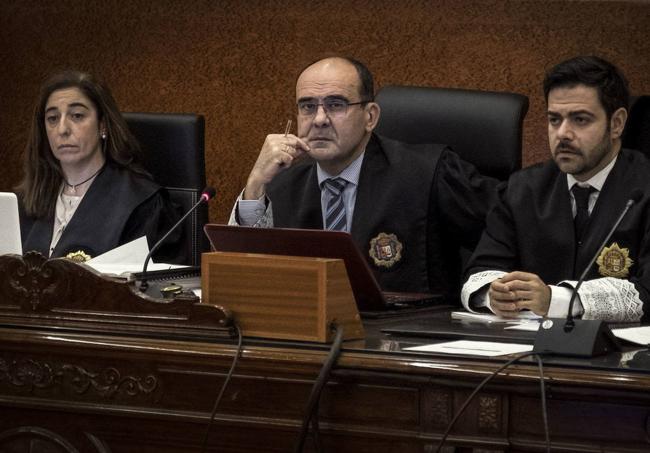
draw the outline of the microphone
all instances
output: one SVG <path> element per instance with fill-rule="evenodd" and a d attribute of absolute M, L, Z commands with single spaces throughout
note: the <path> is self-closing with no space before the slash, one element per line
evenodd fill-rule
<path fill-rule="evenodd" d="M 533 351 L 580 357 L 591 357 L 603 354 L 609 351 L 619 349 L 618 342 L 606 323 L 601 320 L 575 320 L 573 314 L 573 306 L 579 290 L 592 266 L 631 207 L 642 198 L 643 192 L 639 189 L 635 189 L 631 194 L 623 210 L 582 273 L 572 293 L 566 319 L 558 318 L 548 318 L 543 321 L 536 336 Z"/>
<path fill-rule="evenodd" d="M 639 189 L 635 189 L 630 196 L 623 210 L 610 230 L 600 246 L 581 275 L 572 293 L 569 305 L 565 326 L 565 330 L 571 330 L 575 324 L 574 320 L 573 311 L 574 302 L 578 293 L 578 291 L 590 269 L 613 234 L 630 208 L 642 198 L 642 191 Z"/>
<path fill-rule="evenodd" d="M 216 195 L 216 190 L 212 187 L 206 187 L 202 192 L 200 199 L 185 213 L 179 221 L 170 228 L 167 232 L 150 250 L 144 262 L 142 273 L 142 278 L 139 289 L 144 292 L 149 287 L 146 276 L 147 268 L 149 262 L 154 252 L 158 250 L 166 238 L 178 227 L 179 227 L 188 216 L 203 203 L 206 203 Z"/>

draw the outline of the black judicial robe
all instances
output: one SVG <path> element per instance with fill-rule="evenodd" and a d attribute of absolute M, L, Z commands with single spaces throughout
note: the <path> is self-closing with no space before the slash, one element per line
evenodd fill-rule
<path fill-rule="evenodd" d="M 522 170 L 512 175 L 508 183 L 499 188 L 497 201 L 487 218 L 487 228 L 467 266 L 466 277 L 485 270 L 498 270 L 507 272 L 517 270 L 535 273 L 547 284 L 556 284 L 564 280 L 577 280 L 595 254 L 634 191 L 638 189 L 644 194 L 641 200 L 632 207 L 607 243 L 608 247 L 616 243 L 622 249 L 626 249 L 632 262 L 628 278 L 635 286 L 644 305 L 644 319 L 648 318 L 647 304 L 650 298 L 650 199 L 647 195 L 650 176 L 650 159 L 636 151 L 622 149 L 604 185 L 591 214 L 582 245 L 578 246 L 575 240 L 573 216 L 566 176 L 552 160 Z M 601 278 L 608 275 L 601 275 L 599 264 L 594 264 L 587 275 L 587 280 Z"/>
<path fill-rule="evenodd" d="M 52 253 L 51 258 L 64 257 L 71 253 L 82 251 L 92 258 L 146 234 L 150 248 L 180 217 L 168 199 L 167 193 L 154 182 L 129 170 L 112 165 L 107 163 L 87 191 Z M 21 213 L 21 224 L 24 252 L 35 250 L 48 257 L 53 232 L 54 215 L 47 218 L 30 218 Z M 177 259 L 179 236 L 175 235 L 155 258 L 159 260 L 172 260 Z"/>
<path fill-rule="evenodd" d="M 367 147 L 361 168 L 351 228 L 351 234 L 373 270 L 382 289 L 389 291 L 432 292 L 445 294 L 457 301 L 460 281 L 459 245 L 474 248 L 483 229 L 488 205 L 494 197 L 497 180 L 480 176 L 473 166 L 463 161 L 446 146 L 434 144 L 408 144 L 373 135 Z M 321 193 L 317 180 L 316 164 L 311 160 L 299 164 L 278 175 L 267 187 L 267 194 L 272 203 L 274 227 L 322 229 Z M 402 247 L 400 259 L 377 264 L 371 256 L 373 239 L 380 238 L 381 233 L 393 235 Z"/>

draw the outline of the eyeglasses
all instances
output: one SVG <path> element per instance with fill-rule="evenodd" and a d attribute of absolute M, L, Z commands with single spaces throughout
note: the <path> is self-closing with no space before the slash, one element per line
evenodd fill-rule
<path fill-rule="evenodd" d="M 349 106 L 366 104 L 371 101 L 350 102 L 341 98 L 325 98 L 322 103 L 318 103 L 311 100 L 302 100 L 297 103 L 298 109 L 298 114 L 305 117 L 313 116 L 317 113 L 319 106 L 322 106 L 326 114 L 331 117 L 337 117 L 344 116 L 347 112 Z"/>

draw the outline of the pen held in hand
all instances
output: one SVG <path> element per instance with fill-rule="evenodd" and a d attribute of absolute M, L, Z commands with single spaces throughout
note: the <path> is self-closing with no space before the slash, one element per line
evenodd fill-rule
<path fill-rule="evenodd" d="M 285 129 L 284 138 L 288 137 L 288 135 L 291 129 L 292 124 L 292 120 L 290 118 L 287 122 Z M 285 143 L 284 147 L 284 151 L 288 153 L 289 153 L 289 145 Z M 287 166 L 284 162 L 280 162 L 278 167 L 285 167 Z"/>

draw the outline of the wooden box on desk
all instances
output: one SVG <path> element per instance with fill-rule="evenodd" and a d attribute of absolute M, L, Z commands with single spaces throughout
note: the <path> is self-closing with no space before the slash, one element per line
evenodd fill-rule
<path fill-rule="evenodd" d="M 209 304 L 218 305 L 230 310 L 245 336 L 324 342 L 332 342 L 334 334 L 329 324 L 336 323 L 344 328 L 344 339 L 363 339 L 365 334 L 348 278 L 344 262 L 339 259 L 300 257 L 224 252 L 214 252 L 202 254 L 202 302 Z"/>

